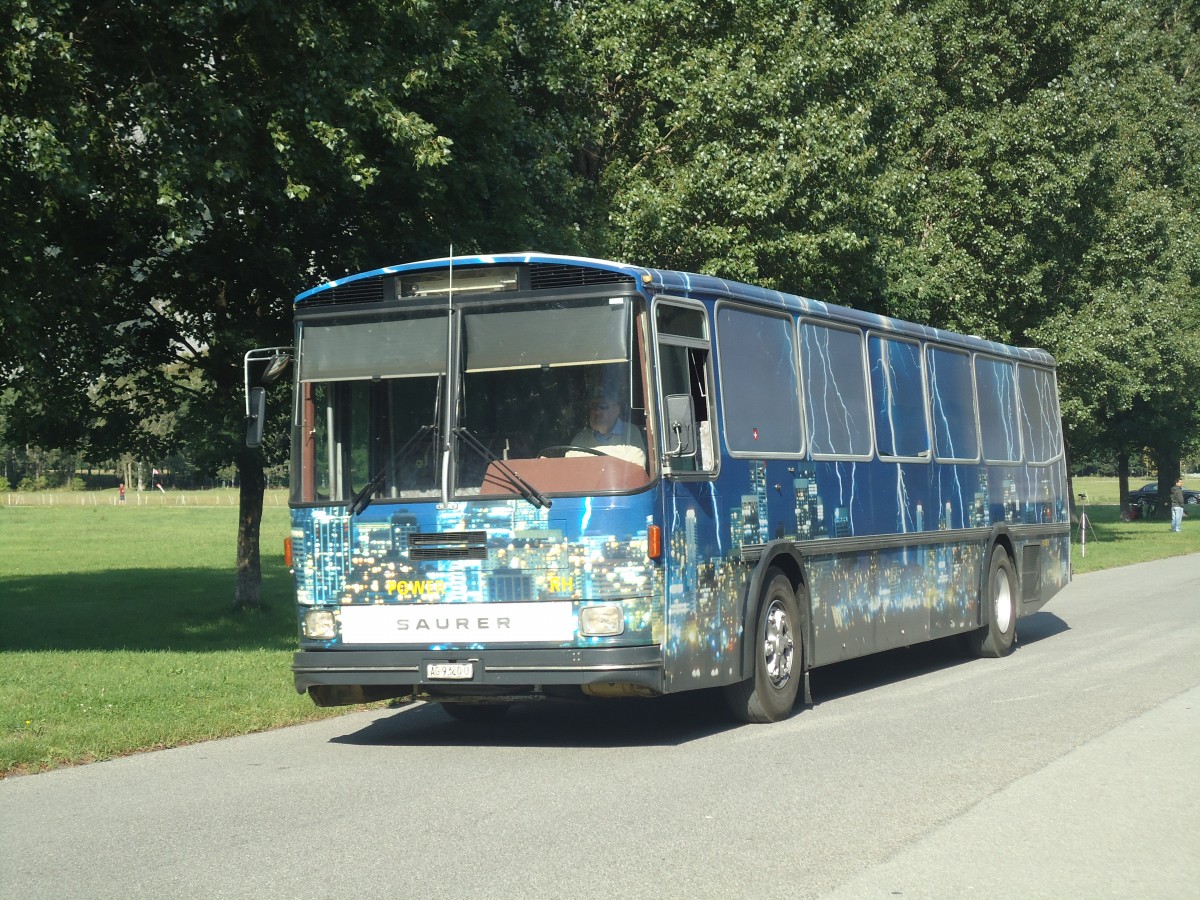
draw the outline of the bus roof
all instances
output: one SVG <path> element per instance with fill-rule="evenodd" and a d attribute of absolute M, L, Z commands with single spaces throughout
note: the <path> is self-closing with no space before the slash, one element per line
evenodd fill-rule
<path fill-rule="evenodd" d="M 806 297 L 703 274 L 643 267 L 609 260 L 526 251 L 436 258 L 379 268 L 323 283 L 297 295 L 295 304 L 321 299 L 323 293 L 360 281 L 384 276 L 446 268 L 452 264 L 456 267 L 533 264 L 570 265 L 612 272 L 629 277 L 648 295 L 676 294 L 741 300 L 755 305 L 854 324 L 867 329 L 894 333 L 992 354 L 1016 358 L 1046 366 L 1054 366 L 1054 360 L 1046 351 L 1036 348 L 1022 348 L 812 299 Z"/>

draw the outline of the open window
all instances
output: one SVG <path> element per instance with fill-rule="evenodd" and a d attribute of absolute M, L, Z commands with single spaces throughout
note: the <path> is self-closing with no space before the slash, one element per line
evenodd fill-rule
<path fill-rule="evenodd" d="M 707 316 L 703 306 L 680 300 L 660 300 L 654 306 L 655 333 L 657 352 L 658 387 L 661 399 L 661 435 L 664 469 L 671 474 L 712 475 L 718 468 L 715 439 L 711 346 Z"/>

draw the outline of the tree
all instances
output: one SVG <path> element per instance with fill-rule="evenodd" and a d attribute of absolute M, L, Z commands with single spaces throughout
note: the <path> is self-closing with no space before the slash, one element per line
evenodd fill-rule
<path fill-rule="evenodd" d="M 582 138 L 597 186 L 599 218 L 589 223 L 592 240 L 605 254 L 658 266 L 706 272 L 801 291 L 820 298 L 871 306 L 884 290 L 878 249 L 894 232 L 905 203 L 906 184 L 892 176 L 908 151 L 905 130 L 913 83 L 909 59 L 919 49 L 906 20 L 892 18 L 885 4 L 762 0 L 754 2 L 638 1 L 625 3 L 579 2 L 575 39 L 582 49 L 576 90 L 594 109 L 592 132 Z"/>
<path fill-rule="evenodd" d="M 1064 414 L 1071 446 L 1153 444 L 1169 469 L 1168 454 L 1199 432 L 1191 399 L 1200 395 L 1190 358 L 1195 341 L 1197 137 L 1195 4 L 1124 4 L 1111 0 L 1060 0 L 1050 3 L 973 4 L 962 0 L 913 0 L 904 3 L 765 0 L 750 3 L 634 0 L 615 4 L 578 0 L 579 88 L 596 110 L 586 158 L 600 199 L 589 233 L 606 254 L 740 278 L 1006 342 L 1043 345 L 1060 356 Z"/>
<path fill-rule="evenodd" d="M 568 209 L 574 192 L 556 113 L 542 122 L 521 98 L 538 83 L 538 64 L 513 15 L 553 30 L 555 4 L 483 2 L 335 4 L 318 0 L 206 0 L 160 4 L 79 3 L 66 0 L 8 0 L 3 13 L 14 29 L 3 56 L 0 199 L 8 215 L 0 283 L 0 385 L 9 387 L 4 408 L 9 437 L 36 436 L 40 445 L 157 457 L 185 444 L 208 470 L 235 460 L 242 483 L 235 604 L 257 605 L 264 456 L 242 446 L 242 353 L 253 346 L 288 344 L 290 297 L 319 280 L 409 257 L 443 253 L 451 242 L 461 247 L 522 244 L 539 232 L 568 243 L 570 231 L 548 229 L 546 209 Z"/>
<path fill-rule="evenodd" d="M 1064 423 L 1072 441 L 1089 449 L 1102 448 L 1116 456 L 1122 473 L 1121 502 L 1126 505 L 1129 455 L 1150 447 L 1158 468 L 1160 495 L 1166 496 L 1180 469 L 1181 454 L 1200 439 L 1200 354 L 1200 124 L 1195 60 L 1199 57 L 1196 5 L 1154 4 L 1133 6 L 1101 3 L 1101 23 L 1072 71 L 1070 88 L 1083 99 L 1082 113 L 1098 124 L 1104 136 L 1095 153 L 1094 222 L 1086 249 L 1066 283 L 1077 304 L 1063 307 L 1030 333 L 1058 355 L 1064 391 Z"/>

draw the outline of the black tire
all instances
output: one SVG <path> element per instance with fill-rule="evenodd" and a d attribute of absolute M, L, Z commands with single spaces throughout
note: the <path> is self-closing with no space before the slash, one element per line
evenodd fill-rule
<path fill-rule="evenodd" d="M 734 717 L 746 723 L 768 723 L 783 720 L 791 714 L 804 676 L 804 647 L 797 595 L 790 580 L 780 570 L 772 568 L 766 574 L 766 585 L 758 607 L 753 635 L 754 672 L 751 678 L 723 689 L 724 699 Z"/>
<path fill-rule="evenodd" d="M 1003 546 L 997 544 L 992 547 L 987 566 L 987 576 L 981 591 L 981 603 L 984 625 L 967 636 L 968 646 L 972 655 L 978 657 L 1000 658 L 1010 653 L 1014 645 L 1020 598 L 1019 586 L 1014 565 Z"/>
<path fill-rule="evenodd" d="M 464 723 L 475 725 L 486 725 L 498 723 L 505 715 L 511 704 L 505 703 L 465 703 L 451 702 L 441 704 L 443 710 L 452 718 Z"/>

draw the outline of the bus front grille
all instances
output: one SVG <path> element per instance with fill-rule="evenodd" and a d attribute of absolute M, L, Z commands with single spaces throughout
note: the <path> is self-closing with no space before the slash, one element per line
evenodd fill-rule
<path fill-rule="evenodd" d="M 409 558 L 414 561 L 441 560 L 482 560 L 488 557 L 486 531 L 468 531 L 463 532 L 429 533 L 412 533 L 408 535 Z"/>

